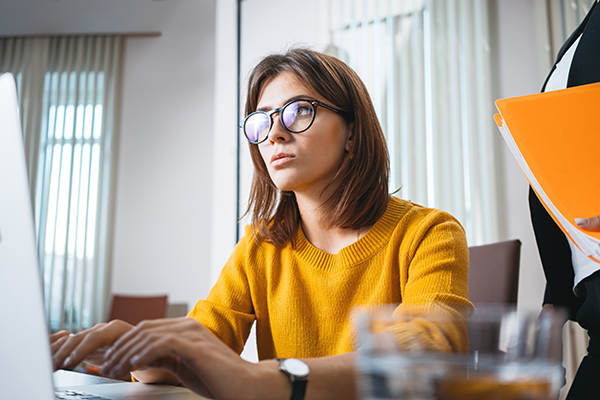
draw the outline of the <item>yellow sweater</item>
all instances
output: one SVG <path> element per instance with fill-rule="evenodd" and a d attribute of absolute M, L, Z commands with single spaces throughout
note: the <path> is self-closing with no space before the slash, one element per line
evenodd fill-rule
<path fill-rule="evenodd" d="M 311 246 L 299 228 L 295 250 L 289 245 L 277 247 L 265 242 L 256 245 L 247 226 L 245 235 L 239 242 L 206 300 L 200 300 L 188 316 L 195 318 L 238 353 L 242 351 L 253 322 L 257 321 L 257 346 L 260 359 L 300 357 L 320 357 L 340 354 L 354 350 L 353 326 L 349 318 L 352 309 L 359 305 L 367 306 L 396 303 L 399 310 L 426 306 L 435 302 L 445 304 L 463 315 L 472 306 L 468 299 L 468 249 L 463 229 L 453 217 L 442 211 L 426 208 L 392 196 L 384 214 L 364 237 L 333 255 Z M 459 338 L 457 343 L 446 343 L 440 346 L 441 351 L 464 347 L 463 338 Z M 450 342 L 455 342 L 450 333 Z"/>

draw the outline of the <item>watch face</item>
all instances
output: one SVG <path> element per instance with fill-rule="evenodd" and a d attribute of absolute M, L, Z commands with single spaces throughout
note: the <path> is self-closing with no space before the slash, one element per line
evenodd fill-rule
<path fill-rule="evenodd" d="M 307 365 L 303 362 L 299 360 L 295 359 L 287 359 L 282 362 L 282 367 L 289 373 L 295 376 L 300 377 L 306 377 L 309 373 L 309 369 Z"/>

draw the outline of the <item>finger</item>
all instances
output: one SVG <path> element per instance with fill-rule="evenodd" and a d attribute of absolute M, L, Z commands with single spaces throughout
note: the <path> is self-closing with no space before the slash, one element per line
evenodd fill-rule
<path fill-rule="evenodd" d="M 71 354 L 83 339 L 88 332 L 86 331 L 77 334 L 70 334 L 63 339 L 58 341 L 61 342 L 56 344 L 61 346 L 57 349 L 56 349 L 52 358 L 54 370 L 57 370 L 61 368 L 66 368 L 65 364 L 66 365 L 70 365 L 69 358 Z"/>
<path fill-rule="evenodd" d="M 104 355 L 107 350 L 108 350 L 109 346 L 101 346 L 101 347 L 91 353 L 85 357 L 83 361 L 87 364 L 89 364 L 93 366 L 100 367 L 104 362 Z"/>
<path fill-rule="evenodd" d="M 129 362 L 130 358 L 140 351 L 141 347 L 146 346 L 161 335 L 156 335 L 144 330 L 142 331 L 138 331 L 138 334 L 132 337 L 126 342 L 121 345 L 118 349 L 111 352 L 106 352 L 111 355 L 105 361 L 99 373 L 111 376 L 116 375 L 116 371 L 129 370 L 130 364 Z"/>
<path fill-rule="evenodd" d="M 56 333 L 50 335 L 50 343 L 52 344 L 56 342 L 58 340 L 63 339 L 71 334 L 68 331 L 64 330 L 63 330 Z"/>
<path fill-rule="evenodd" d="M 182 334 L 185 330 L 183 319 L 172 319 L 168 320 L 160 320 L 144 321 L 120 338 L 105 354 L 106 362 L 102 365 L 101 373 L 107 374 L 112 370 L 120 370 L 128 361 L 132 357 L 151 343 L 170 333 Z"/>
<path fill-rule="evenodd" d="M 98 349 L 92 352 L 85 357 L 84 361 L 87 363 L 95 366 L 100 365 L 104 362 L 104 354 L 108 347 L 109 346 L 103 346 Z M 69 338 L 70 334 L 69 335 L 61 338 L 55 341 L 51 345 L 51 353 L 54 360 L 56 354 L 64 345 Z M 67 355 L 67 359 L 71 353 L 65 348 L 64 352 L 65 351 Z M 57 364 L 56 368 L 61 368 L 61 366 Z M 73 344 L 77 345 L 77 342 L 72 342 L 71 345 Z M 58 357 L 56 357 L 57 363 L 58 361 Z"/>
<path fill-rule="evenodd" d="M 131 360 L 145 349 L 150 348 L 156 343 L 161 343 L 163 338 L 174 337 L 184 339 L 186 337 L 197 343 L 203 339 L 206 333 L 211 333 L 194 319 L 185 318 L 160 320 L 145 321 L 140 324 L 121 338 L 106 355 L 107 359 L 100 372 L 111 376 L 117 376 L 135 369 L 139 369 L 140 366 L 132 367 Z"/>
<path fill-rule="evenodd" d="M 108 359 L 116 352 L 141 332 L 158 331 L 168 332 L 176 330 L 183 331 L 184 327 L 180 327 L 181 323 L 188 319 L 190 318 L 182 318 L 148 320 L 146 320 L 141 322 L 133 329 L 121 336 L 110 348 L 105 355 L 105 358 Z"/>
<path fill-rule="evenodd" d="M 85 337 L 77 349 L 75 349 L 71 355 L 74 362 L 80 362 L 89 357 L 96 358 L 102 360 L 107 348 L 127 332 L 133 328 L 133 326 L 123 321 L 115 320 L 107 324 L 101 328 L 91 333 Z M 102 363 L 100 361 L 96 363 Z"/>
<path fill-rule="evenodd" d="M 50 338 L 51 343 L 50 347 L 51 349 L 51 353 L 54 357 L 54 354 L 58 352 L 58 351 L 64 344 L 67 340 L 70 335 L 71 334 L 65 331 L 68 334 L 58 338 Z"/>
<path fill-rule="evenodd" d="M 597 217 L 587 218 L 575 218 L 575 222 L 578 227 L 585 230 L 594 231 L 600 231 L 600 216 L 595 216 Z"/>
<path fill-rule="evenodd" d="M 106 324 L 100 324 L 88 330 L 76 335 L 70 337 L 65 346 L 69 345 L 70 340 L 76 341 L 75 345 L 69 347 L 71 351 L 64 360 L 62 367 L 67 368 L 73 367 L 81 362 L 96 351 L 104 346 L 110 345 L 126 332 L 132 328 L 131 324 L 116 320 Z"/>
<path fill-rule="evenodd" d="M 168 370 L 178 376 L 183 372 L 178 369 L 185 363 L 185 369 L 193 369 L 200 371 L 199 367 L 205 366 L 201 359 L 207 358 L 212 360 L 235 359 L 240 359 L 236 353 L 201 324 L 195 320 L 189 318 L 175 325 L 179 330 L 165 332 L 161 330 L 146 336 L 149 340 L 139 341 L 123 358 L 124 363 L 128 358 L 130 368 L 135 369 L 145 366 L 158 366 L 162 361 L 167 364 L 159 366 Z M 177 360 L 176 364 L 172 364 L 172 356 Z"/>
<path fill-rule="evenodd" d="M 103 330 L 105 324 L 99 324 L 78 334 L 71 334 L 55 358 L 56 363 L 58 368 L 71 368 L 79 364 L 86 357 L 95 350 L 93 343 L 95 341 L 99 341 L 98 332 Z"/>
<path fill-rule="evenodd" d="M 169 334 L 164 334 L 159 337 L 147 338 L 150 339 L 141 342 L 124 357 L 124 361 L 132 368 L 136 369 L 146 367 L 156 367 L 165 369 L 177 375 L 180 371 L 178 370 L 180 362 L 180 354 L 187 354 L 190 344 L 188 340 L 180 335 L 171 333 Z"/>
<path fill-rule="evenodd" d="M 116 354 L 107 365 L 103 366 L 103 373 L 109 370 L 108 375 L 111 376 L 118 376 L 126 372 L 143 368 L 150 366 L 145 363 L 133 363 L 138 358 L 140 353 L 146 348 L 152 348 L 157 342 L 161 342 L 165 335 L 157 335 L 151 334 L 138 337 L 131 346 L 128 346 L 126 350 L 122 349 L 120 354 Z M 165 356 L 168 353 L 163 353 L 154 355 L 157 357 Z"/>

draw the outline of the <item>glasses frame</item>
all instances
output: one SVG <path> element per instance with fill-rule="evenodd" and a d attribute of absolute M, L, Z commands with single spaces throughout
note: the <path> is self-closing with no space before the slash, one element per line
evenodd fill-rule
<path fill-rule="evenodd" d="M 319 100 L 315 100 L 300 98 L 289 101 L 281 107 L 268 111 L 256 111 L 251 113 L 242 120 L 239 125 L 248 141 L 253 144 L 259 144 L 265 141 L 268 137 L 273 125 L 273 119 L 272 115 L 278 112 L 280 116 L 279 120 L 284 129 L 291 133 L 300 133 L 304 132 L 310 128 L 315 120 L 318 107 L 323 107 L 340 115 L 345 118 L 349 113 L 335 108 Z M 281 113 L 285 108 L 294 103 L 301 101 L 306 102 L 310 104 L 313 112 L 311 120 L 309 124 L 306 128 L 299 131 L 293 131 L 285 125 L 281 117 Z M 267 115 L 269 122 L 269 128 L 264 138 L 258 141 L 253 141 L 247 136 L 245 128 L 246 123 L 250 117 L 258 113 Z"/>

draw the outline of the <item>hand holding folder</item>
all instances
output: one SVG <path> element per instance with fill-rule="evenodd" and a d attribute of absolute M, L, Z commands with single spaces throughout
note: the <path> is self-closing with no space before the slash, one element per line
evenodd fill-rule
<path fill-rule="evenodd" d="M 580 229 L 575 222 L 575 218 L 590 218 L 600 214 L 600 141 L 600 82 L 554 91 L 497 100 L 496 105 L 500 113 L 493 116 L 505 140 L 533 188 L 549 213 L 563 231 L 585 255 L 600 263 L 600 232 Z"/>
<path fill-rule="evenodd" d="M 586 219 L 576 218 L 575 221 L 577 226 L 582 229 L 590 231 L 600 231 L 600 215 L 595 217 Z"/>

